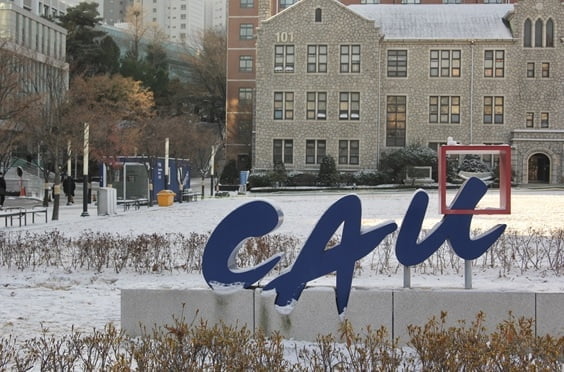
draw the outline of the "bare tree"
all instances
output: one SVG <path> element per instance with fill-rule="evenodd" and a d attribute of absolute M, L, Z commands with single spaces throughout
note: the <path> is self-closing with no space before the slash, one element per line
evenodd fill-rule
<path fill-rule="evenodd" d="M 68 86 L 68 73 L 64 64 L 49 60 L 42 75 L 37 74 L 35 81 L 35 88 L 42 98 L 26 118 L 27 124 L 26 136 L 29 146 L 37 146 L 40 154 L 45 163 L 43 169 L 44 184 L 48 184 L 51 171 L 55 173 L 54 184 L 54 204 L 52 215 L 52 220 L 58 220 L 60 195 L 60 166 L 65 160 L 67 143 L 72 134 L 71 128 L 65 126 L 63 119 L 64 107 L 67 98 Z M 43 205 L 48 205 L 49 195 L 49 190 L 45 188 Z"/>
<path fill-rule="evenodd" d="M 191 73 L 192 80 L 189 84 L 189 88 L 191 92 L 189 99 L 200 114 L 207 117 L 209 122 L 213 122 L 217 124 L 219 137 L 222 144 L 225 140 L 225 113 L 226 91 L 226 35 L 224 30 L 209 29 L 203 32 L 195 47 L 195 52 L 187 51 L 186 57 Z"/>
<path fill-rule="evenodd" d="M 24 121 L 21 120 L 26 113 L 40 98 L 34 89 L 31 83 L 30 69 L 30 61 L 19 51 L 17 46 L 5 39 L 0 39 L 0 131 L 2 139 L 0 142 L 0 169 L 5 169 L 9 167 L 11 159 L 11 154 L 22 138 L 24 131 Z"/>

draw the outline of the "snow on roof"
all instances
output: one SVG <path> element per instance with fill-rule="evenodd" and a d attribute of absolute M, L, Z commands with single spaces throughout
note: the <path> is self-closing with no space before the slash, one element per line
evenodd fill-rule
<path fill-rule="evenodd" d="M 512 40 L 511 31 L 503 19 L 506 15 L 514 9 L 512 4 L 468 4 L 390 5 L 378 4 L 372 5 L 364 4 L 362 5 L 351 5 L 347 8 L 364 17 L 375 21 L 375 26 L 379 27 L 385 39 L 476 39 L 499 40 Z"/>

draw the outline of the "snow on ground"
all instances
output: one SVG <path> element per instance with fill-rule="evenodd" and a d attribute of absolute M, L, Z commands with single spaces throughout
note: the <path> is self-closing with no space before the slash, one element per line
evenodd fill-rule
<path fill-rule="evenodd" d="M 120 325 L 120 288 L 170 288 L 207 287 L 201 275 L 178 272 L 140 275 L 126 272 L 116 274 L 110 270 L 102 273 L 82 272 L 65 273 L 61 270 L 48 268 L 22 271 L 0 267 L 0 337 L 11 334 L 21 339 L 38 336 L 43 328 L 54 334 L 69 333 L 72 326 L 84 331 L 101 328 L 110 322 Z M 89 217 L 81 217 L 83 208 L 80 199 L 72 206 L 61 205 L 60 220 L 30 224 L 25 227 L 0 227 L 0 234 L 22 231 L 41 232 L 55 229 L 67 235 L 77 235 L 87 230 L 121 234 L 210 232 L 228 213 L 241 204 L 257 198 L 269 200 L 284 212 L 284 221 L 275 233 L 294 235 L 303 240 L 308 236 L 321 214 L 345 192 L 327 192 L 314 192 L 232 195 L 227 198 L 206 198 L 197 202 L 177 203 L 169 207 L 143 207 L 126 211 L 120 206 L 116 216 L 98 216 L 95 205 L 89 205 Z M 506 223 L 509 229 L 525 231 L 530 228 L 546 230 L 564 228 L 564 189 L 538 190 L 515 188 L 512 195 L 512 215 L 480 215 L 474 217 L 472 227 L 486 229 L 498 223 Z M 393 219 L 399 226 L 413 194 L 412 190 L 372 190 L 357 192 L 362 201 L 363 210 L 362 227 L 374 226 Z M 474 289 L 501 290 L 524 290 L 547 292 L 564 292 L 564 278 L 542 272 L 529 272 L 522 276 L 517 273 L 501 278 L 494 272 L 475 272 L 473 282 Z M 379 275 L 365 270 L 353 281 L 353 285 L 387 288 L 402 288 L 402 270 L 392 275 Z M 413 275 L 411 286 L 433 288 L 464 288 L 464 279 L 459 275 L 433 276 Z M 431 190 L 424 228 L 430 228 L 443 216 L 438 213 L 437 190 Z M 497 195 L 493 193 L 484 197 L 483 207 L 495 207 L 499 204 Z M 334 284 L 334 278 L 321 278 L 314 283 Z"/>

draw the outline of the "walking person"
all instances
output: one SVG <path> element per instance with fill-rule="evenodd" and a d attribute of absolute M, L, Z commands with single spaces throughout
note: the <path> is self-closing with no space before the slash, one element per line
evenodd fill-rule
<path fill-rule="evenodd" d="M 0 209 L 3 209 L 3 205 L 5 200 L 6 190 L 6 182 L 4 178 L 4 176 L 2 172 L 0 172 Z"/>
<path fill-rule="evenodd" d="M 64 176 L 63 185 L 63 190 L 65 194 L 67 197 L 67 205 L 70 205 L 74 203 L 74 197 L 75 183 L 73 178 L 69 175 L 70 176 Z"/>

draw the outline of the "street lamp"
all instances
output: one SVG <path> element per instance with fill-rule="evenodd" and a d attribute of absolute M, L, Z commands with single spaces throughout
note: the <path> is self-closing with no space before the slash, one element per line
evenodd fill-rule
<path fill-rule="evenodd" d="M 88 171 L 89 143 L 89 124 L 84 122 L 84 135 L 83 158 L 83 211 L 81 215 L 83 217 L 89 216 L 88 209 Z"/>

